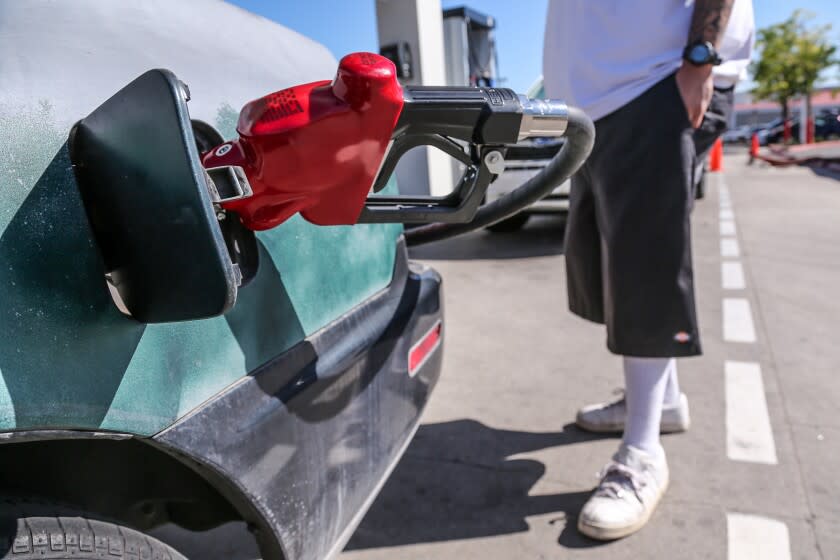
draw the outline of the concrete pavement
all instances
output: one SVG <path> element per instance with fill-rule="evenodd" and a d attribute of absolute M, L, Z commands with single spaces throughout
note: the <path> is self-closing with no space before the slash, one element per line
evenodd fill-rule
<path fill-rule="evenodd" d="M 840 398 L 840 350 L 835 337 L 840 317 L 840 181 L 800 168 L 777 169 L 746 166 L 744 156 L 727 156 L 725 174 L 711 177 L 707 199 L 698 203 L 694 213 L 695 264 L 704 357 L 679 362 L 681 385 L 690 398 L 693 426 L 689 433 L 664 437 L 673 476 L 670 490 L 648 527 L 625 540 L 604 544 L 581 537 L 575 529 L 576 514 L 597 479 L 595 474 L 619 444 L 617 439 L 590 436 L 571 424 L 578 406 L 608 398 L 621 384 L 620 360 L 604 351 L 604 329 L 571 316 L 566 309 L 562 219 L 538 218 L 518 234 L 478 234 L 416 249 L 414 257 L 432 263 L 444 276 L 447 311 L 446 354 L 443 376 L 416 438 L 341 558 L 349 560 L 452 558 L 717 558 L 840 559 L 840 421 L 836 412 Z M 733 336 L 749 319 L 755 336 Z"/>

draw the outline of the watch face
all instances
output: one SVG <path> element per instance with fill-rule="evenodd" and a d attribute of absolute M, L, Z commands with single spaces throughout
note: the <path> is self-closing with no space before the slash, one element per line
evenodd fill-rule
<path fill-rule="evenodd" d="M 693 62 L 699 63 L 703 63 L 708 61 L 710 53 L 707 45 L 703 44 L 697 44 L 690 49 L 688 58 Z"/>

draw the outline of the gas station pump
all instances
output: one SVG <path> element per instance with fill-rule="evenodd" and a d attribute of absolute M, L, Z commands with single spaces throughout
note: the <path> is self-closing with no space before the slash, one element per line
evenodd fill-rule
<path fill-rule="evenodd" d="M 447 85 L 466 85 L 492 87 L 498 85 L 498 63 L 495 39 L 495 18 L 466 7 L 443 10 L 444 46 L 444 54 L 446 62 Z"/>
<path fill-rule="evenodd" d="M 70 137 L 70 151 L 85 207 L 111 281 L 131 315 L 145 323 L 189 320 L 222 314 L 235 303 L 237 291 L 246 285 L 258 265 L 254 231 L 276 227 L 296 213 L 316 225 L 394 222 L 428 224 L 406 232 L 409 245 L 451 236 L 501 220 L 548 193 L 579 167 L 591 149 L 595 132 L 587 116 L 559 101 L 530 99 L 509 89 L 488 87 L 400 86 L 393 62 L 377 54 L 356 52 L 341 59 L 335 78 L 280 90 L 246 104 L 239 115 L 237 140 L 222 143 L 199 155 L 187 107 L 190 92 L 170 71 L 152 70 L 137 78 L 75 126 Z M 400 159 L 411 147 L 433 145 L 466 166 L 454 192 L 448 196 L 379 195 Z M 544 171 L 505 197 L 479 209 L 490 180 L 503 171 L 506 146 L 530 136 L 567 136 L 566 145 Z"/>

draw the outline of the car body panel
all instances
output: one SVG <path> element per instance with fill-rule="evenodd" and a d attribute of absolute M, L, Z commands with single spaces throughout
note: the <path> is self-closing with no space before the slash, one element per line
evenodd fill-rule
<path fill-rule="evenodd" d="M 81 204 L 65 143 L 71 126 L 136 76 L 153 67 L 168 68 L 191 87 L 190 115 L 214 125 L 227 139 L 235 136 L 236 108 L 253 98 L 297 83 L 330 78 L 337 63 L 324 47 L 288 29 L 223 2 L 153 0 L 133 4 L 94 0 L 67 3 L 24 3 L 4 0 L 0 2 L 0 231 L 0 285 L 5 293 L 0 321 L 0 431 L 49 428 L 109 430 L 148 436 L 164 429 L 224 389 L 385 288 L 392 280 L 395 244 L 403 228 L 397 224 L 320 228 L 295 217 L 276 229 L 258 234 L 261 264 L 257 278 L 241 291 L 235 308 L 223 317 L 182 323 L 143 325 L 121 314 L 112 303 L 103 276 L 104 269 Z"/>
<path fill-rule="evenodd" d="M 398 245 L 393 283 L 383 291 L 223 392 L 154 438 L 155 444 L 176 455 L 185 455 L 210 478 L 222 477 L 234 504 L 243 501 L 257 509 L 261 518 L 247 520 L 258 527 L 264 557 L 272 558 L 270 543 L 281 543 L 283 556 L 290 559 L 320 560 L 339 552 L 359 522 L 376 491 L 400 457 L 417 426 L 421 412 L 439 376 L 443 348 L 439 344 L 416 374 L 407 373 L 410 347 L 441 320 L 440 277 L 431 269 L 408 264 L 405 245 Z"/>

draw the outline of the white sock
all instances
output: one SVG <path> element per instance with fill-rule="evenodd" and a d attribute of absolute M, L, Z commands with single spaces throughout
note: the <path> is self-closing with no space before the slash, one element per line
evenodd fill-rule
<path fill-rule="evenodd" d="M 669 358 L 641 358 L 624 356 L 623 360 L 625 380 L 625 394 L 627 409 L 627 419 L 623 439 L 624 443 L 656 456 L 661 456 L 663 451 L 659 441 L 660 423 L 665 392 L 669 376 Z"/>
<path fill-rule="evenodd" d="M 675 358 L 670 358 L 668 366 L 668 379 L 663 402 L 664 406 L 669 408 L 676 407 L 679 403 L 681 394 L 679 385 L 677 363 Z"/>

